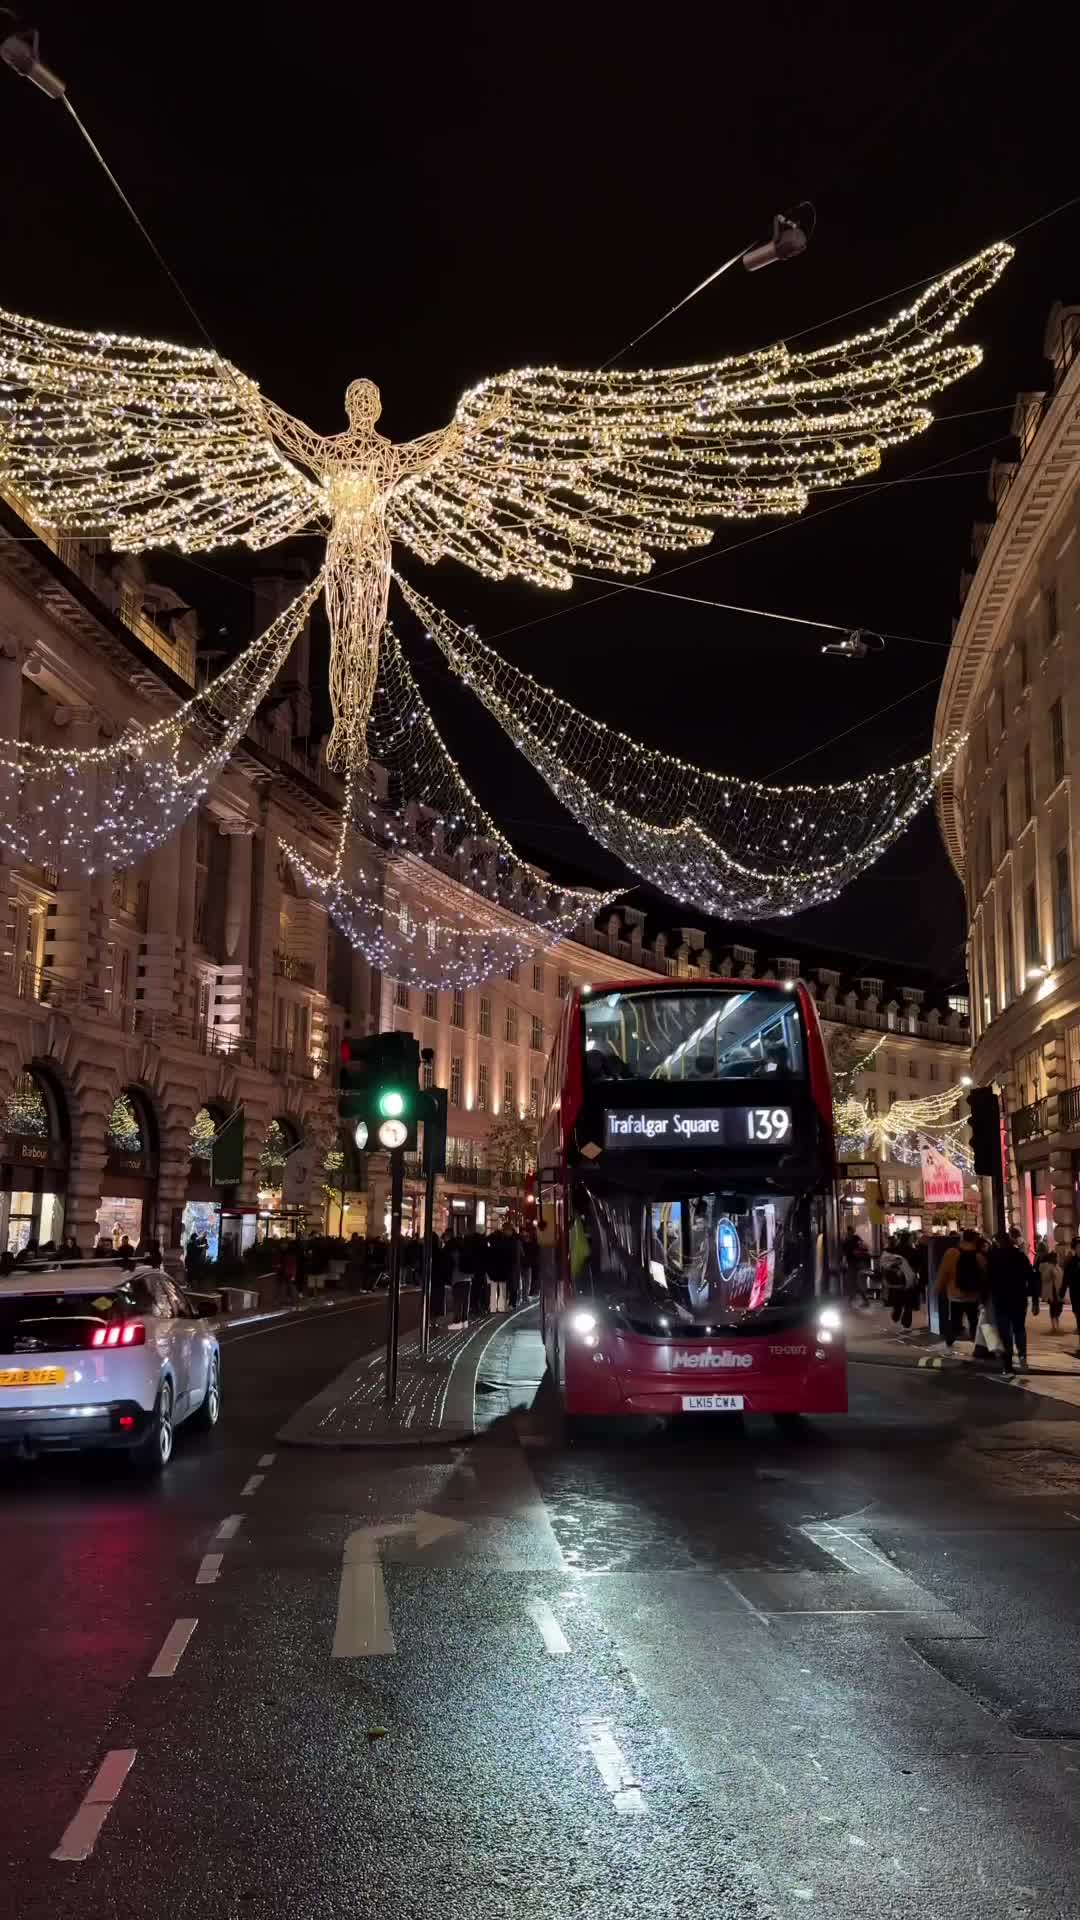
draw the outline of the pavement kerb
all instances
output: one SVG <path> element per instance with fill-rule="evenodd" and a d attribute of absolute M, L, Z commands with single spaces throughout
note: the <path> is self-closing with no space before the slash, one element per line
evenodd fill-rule
<path fill-rule="evenodd" d="M 329 1397 L 345 1374 L 353 1373 L 353 1365 L 346 1369 L 319 1395 L 296 1410 L 275 1436 L 279 1444 L 300 1449 L 335 1451 L 354 1451 L 431 1448 L 463 1444 L 478 1438 L 475 1420 L 476 1383 L 491 1345 L 524 1314 L 535 1309 L 536 1301 L 530 1301 L 493 1325 L 473 1353 L 464 1348 L 455 1355 L 450 1376 L 463 1359 L 472 1369 L 472 1382 L 469 1403 L 472 1411 L 467 1425 L 460 1419 L 452 1425 L 395 1431 L 354 1437 L 329 1437 L 303 1436 L 290 1431 L 310 1406 Z"/>

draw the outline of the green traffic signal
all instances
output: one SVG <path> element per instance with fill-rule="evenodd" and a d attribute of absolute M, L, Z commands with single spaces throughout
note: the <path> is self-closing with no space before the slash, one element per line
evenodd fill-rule
<path fill-rule="evenodd" d="M 401 1091 L 392 1088 L 383 1090 L 378 1094 L 377 1101 L 378 1111 L 384 1116 L 393 1118 L 402 1116 L 405 1111 L 406 1104 L 404 1096 Z"/>

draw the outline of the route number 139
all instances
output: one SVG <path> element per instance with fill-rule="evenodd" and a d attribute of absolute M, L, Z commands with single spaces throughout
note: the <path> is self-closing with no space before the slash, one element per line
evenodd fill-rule
<path fill-rule="evenodd" d="M 747 1114 L 748 1138 L 753 1141 L 764 1143 L 777 1143 L 783 1141 L 790 1133 L 792 1121 L 791 1110 L 779 1107 L 775 1108 L 760 1107 L 749 1109 Z"/>

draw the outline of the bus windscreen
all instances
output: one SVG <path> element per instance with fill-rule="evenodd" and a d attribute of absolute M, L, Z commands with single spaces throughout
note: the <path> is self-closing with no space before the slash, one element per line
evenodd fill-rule
<path fill-rule="evenodd" d="M 754 988 L 680 994 L 672 991 L 598 994 L 583 1005 L 586 1082 L 646 1081 L 695 1083 L 738 1080 L 767 1080 L 770 1076 L 801 1077 L 804 1072 L 804 1043 L 798 1009 L 784 989 Z"/>
<path fill-rule="evenodd" d="M 697 1192 L 662 1198 L 611 1188 L 601 1192 L 576 1182 L 573 1205 L 579 1261 L 578 1287 L 619 1308 L 635 1330 L 656 1335 L 771 1324 L 804 1307 L 816 1292 L 823 1255 L 824 1209 L 822 1196 L 812 1192 Z"/>

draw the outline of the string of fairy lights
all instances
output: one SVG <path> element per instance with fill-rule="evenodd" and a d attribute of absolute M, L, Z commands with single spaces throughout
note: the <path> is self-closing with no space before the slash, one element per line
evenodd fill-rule
<path fill-rule="evenodd" d="M 219 676 L 174 711 L 143 727 L 131 722 L 114 743 L 78 748 L 0 739 L 0 844 L 28 865 L 52 867 L 61 875 L 129 867 L 170 837 L 209 792 L 269 692 L 322 587 L 318 577 Z"/>
<path fill-rule="evenodd" d="M 489 647 L 396 575 L 397 585 L 425 632 L 585 831 L 661 891 L 705 913 L 746 920 L 789 916 L 832 898 L 897 838 L 927 801 L 961 744 L 959 736 L 946 741 L 932 754 L 839 785 L 772 785 L 710 771 L 648 747 L 586 715 Z"/>
<path fill-rule="evenodd" d="M 558 889 L 541 870 L 523 861 L 473 793 L 447 749 L 415 681 L 392 627 L 387 628 L 380 657 L 379 676 L 369 726 L 371 758 L 366 774 L 348 773 L 342 822 L 333 863 L 321 867 L 292 842 L 281 839 L 282 851 L 343 934 L 376 968 L 408 986 L 443 989 L 475 986 L 535 956 L 537 945 L 554 945 L 596 914 L 612 895 L 589 889 Z"/>
<path fill-rule="evenodd" d="M 834 1103 L 834 1127 L 841 1158 L 864 1156 L 918 1165 L 920 1144 L 926 1139 L 964 1172 L 972 1171 L 973 1161 L 967 1138 L 969 1122 L 965 1117 L 952 1117 L 961 1098 L 962 1088 L 952 1086 L 935 1094 L 895 1101 L 887 1112 L 873 1113 L 866 1102 L 839 1088 Z M 864 1061 L 855 1071 L 866 1070 Z"/>

